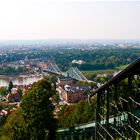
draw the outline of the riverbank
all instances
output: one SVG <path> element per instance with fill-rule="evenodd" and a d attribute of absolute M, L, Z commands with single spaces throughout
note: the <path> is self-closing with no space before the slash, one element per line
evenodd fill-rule
<path fill-rule="evenodd" d="M 8 86 L 9 82 L 12 81 L 14 85 L 26 85 L 33 84 L 33 83 L 38 81 L 42 79 L 43 79 L 44 75 L 42 74 L 37 75 L 39 74 L 33 74 L 35 75 L 32 74 L 30 75 L 24 75 L 14 76 L 10 76 L 0 75 L 0 86 Z"/>

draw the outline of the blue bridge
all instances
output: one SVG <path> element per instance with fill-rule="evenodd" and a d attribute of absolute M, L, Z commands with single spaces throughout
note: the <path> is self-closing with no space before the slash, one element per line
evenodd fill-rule
<path fill-rule="evenodd" d="M 44 71 L 54 74 L 59 75 L 68 76 L 79 81 L 87 81 L 87 78 L 81 73 L 77 67 L 71 67 L 68 71 L 64 72 L 61 71 L 55 63 L 50 62 L 49 61 L 48 66 L 47 68 L 42 71 Z"/>

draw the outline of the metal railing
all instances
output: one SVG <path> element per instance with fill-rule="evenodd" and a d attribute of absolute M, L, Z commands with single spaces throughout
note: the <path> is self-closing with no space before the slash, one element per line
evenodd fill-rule
<path fill-rule="evenodd" d="M 63 129 L 57 131 L 57 133 L 61 138 L 59 139 L 66 139 L 68 138 L 73 139 L 77 139 L 78 136 L 80 140 L 81 139 L 89 139 L 89 138 L 98 140 L 103 139 L 107 140 L 110 139 L 115 139 L 119 138 L 126 139 L 131 139 L 135 140 L 140 134 L 140 59 L 138 59 L 111 79 L 101 87 L 94 91 L 90 96 L 91 100 L 94 95 L 98 96 L 97 97 L 96 120 L 90 123 L 84 124 L 83 124 L 73 128 Z"/>

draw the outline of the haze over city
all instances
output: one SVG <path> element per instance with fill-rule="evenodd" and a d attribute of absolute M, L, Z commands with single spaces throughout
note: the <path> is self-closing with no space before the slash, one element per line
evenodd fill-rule
<path fill-rule="evenodd" d="M 89 1 L 81 0 L 71 0 L 73 1 L 67 0 L 66 1 L 60 0 L 52 0 L 54 1 L 46 0 L 5 0 L 0 2 L 0 40 L 38 39 L 140 39 L 140 32 L 139 28 L 140 22 L 140 1 L 134 1 L 130 0 L 128 1 L 124 1 L 118 0 L 120 1 L 112 0 L 108 1 L 104 0 L 87 0 Z"/>

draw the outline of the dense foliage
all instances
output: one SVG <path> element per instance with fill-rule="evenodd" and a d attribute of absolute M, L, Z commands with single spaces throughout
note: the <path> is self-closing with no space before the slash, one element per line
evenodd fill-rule
<path fill-rule="evenodd" d="M 11 92 L 11 90 L 13 87 L 14 86 L 12 81 L 10 81 L 8 87 L 8 91 Z"/>
<path fill-rule="evenodd" d="M 140 54 L 140 49 L 124 48 L 126 49 L 115 48 L 113 49 L 109 48 L 111 49 L 106 49 L 88 50 L 64 50 L 60 52 L 56 52 L 54 57 L 56 62 L 61 65 L 62 65 L 63 69 L 67 68 L 66 67 L 66 66 L 71 65 L 71 61 L 75 59 L 76 60 L 81 60 L 85 61 L 85 63 L 78 66 L 80 70 L 92 70 L 105 69 L 109 69 L 116 68 L 117 66 L 129 64 L 130 63 L 136 59 L 139 58 Z"/>
<path fill-rule="evenodd" d="M 59 118 L 59 127 L 65 128 L 68 127 L 73 127 L 78 125 L 82 123 L 84 123 L 95 120 L 95 116 L 96 100 L 96 96 L 95 98 L 90 101 L 92 102 L 86 101 L 88 100 L 82 101 L 80 103 L 72 105 L 67 105 L 61 106 L 61 109 L 60 110 L 58 120 Z"/>
<path fill-rule="evenodd" d="M 39 50 L 41 49 L 35 50 L 35 49 L 28 52 L 20 51 L 22 52 L 11 53 L 7 53 L 7 55 L 0 56 L 0 62 L 10 62 L 14 61 L 23 60 L 28 56 L 28 59 L 38 59 L 45 60 L 45 61 L 50 59 L 56 62 L 60 68 L 60 69 L 64 71 L 69 69 L 70 66 L 72 66 L 72 60 L 81 60 L 85 61 L 85 63 L 78 66 L 80 70 L 90 70 L 109 69 L 113 69 L 117 67 L 117 66 L 129 64 L 135 60 L 140 57 L 140 49 L 138 48 L 115 48 L 105 47 L 107 48 L 89 50 L 83 49 L 72 49 L 56 48 L 49 50 Z"/>
<path fill-rule="evenodd" d="M 28 70 L 24 67 L 18 67 L 18 68 L 7 66 L 9 67 L 1 67 L 0 70 L 0 75 L 14 75 L 25 74 L 27 71 Z"/>
<path fill-rule="evenodd" d="M 6 87 L 0 87 L 0 95 L 1 97 L 5 95 L 7 95 L 7 91 Z"/>
<path fill-rule="evenodd" d="M 50 99 L 54 92 L 52 89 L 51 85 L 48 81 L 44 80 L 42 80 L 38 82 L 33 84 L 31 88 L 27 90 L 23 98 L 19 109 L 15 112 L 11 114 L 7 120 L 6 124 L 4 125 L 4 129 L 3 131 L 5 135 L 10 135 L 8 136 L 12 139 L 21 140 L 43 140 L 47 138 L 49 139 L 53 139 L 55 134 L 55 128 L 56 124 L 54 119 L 53 118 L 53 110 L 54 108 Z"/>

